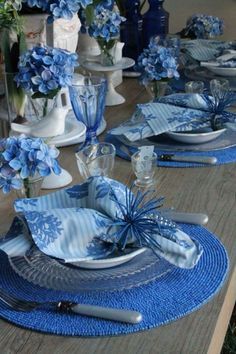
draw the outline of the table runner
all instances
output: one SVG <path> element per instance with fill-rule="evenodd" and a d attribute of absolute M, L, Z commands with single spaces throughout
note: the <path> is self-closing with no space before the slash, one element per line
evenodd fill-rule
<path fill-rule="evenodd" d="M 155 148 L 155 152 L 159 155 L 164 154 L 174 154 L 178 156 L 203 156 L 216 157 L 218 162 L 214 165 L 204 164 L 198 163 L 170 161 L 157 161 L 157 165 L 161 167 L 185 167 L 183 168 L 190 167 L 213 167 L 219 165 L 236 162 L 236 146 L 217 150 L 205 151 L 182 151 L 160 150 L 159 148 Z M 126 147 L 129 152 L 130 156 L 125 151 L 120 148 L 122 144 L 119 139 L 118 139 L 113 135 L 107 134 L 105 140 L 105 141 L 113 144 L 116 148 L 116 155 L 124 159 L 129 160 L 131 155 L 137 151 L 137 147 L 127 146 Z"/>
<path fill-rule="evenodd" d="M 55 301 L 60 299 L 76 301 L 91 304 L 118 308 L 138 310 L 143 314 L 143 320 L 140 324 L 132 325 L 86 317 L 67 313 L 58 313 L 47 305 L 30 313 L 15 312 L 0 303 L 0 316 L 8 321 L 25 328 L 53 334 L 71 336 L 99 336 L 125 334 L 145 330 L 165 324 L 178 319 L 196 310 L 206 303 L 222 286 L 228 269 L 228 259 L 226 251 L 220 241 L 208 230 L 200 226 L 181 224 L 183 230 L 200 242 L 203 247 L 204 252 L 197 266 L 189 271 L 175 267 L 162 277 L 148 284 L 128 290 L 111 292 L 93 292 L 73 294 L 45 289 L 27 282 L 16 274 L 11 268 L 5 254 L 1 253 L 0 262 L 0 287 L 19 297 L 31 300 L 48 300 Z"/>

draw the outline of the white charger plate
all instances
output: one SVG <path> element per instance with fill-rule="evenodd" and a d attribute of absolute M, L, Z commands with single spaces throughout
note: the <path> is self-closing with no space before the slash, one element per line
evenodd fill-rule
<path fill-rule="evenodd" d="M 176 141 L 188 144 L 199 144 L 209 142 L 217 138 L 227 130 L 225 128 L 216 131 L 192 133 L 176 132 L 166 132 L 165 134 L 170 138 Z"/>
<path fill-rule="evenodd" d="M 73 112 L 74 111 L 69 111 L 65 121 L 65 132 L 61 135 L 60 135 L 47 139 L 48 142 L 56 147 L 61 147 L 68 146 L 81 143 L 85 140 L 86 127 L 83 123 L 76 120 L 75 116 Z M 97 135 L 100 135 L 106 128 L 106 121 L 103 119 L 100 125 L 97 130 Z M 21 134 L 11 130 L 10 133 L 11 136 Z"/>
<path fill-rule="evenodd" d="M 54 144 L 57 147 L 62 147 L 77 144 L 84 142 L 85 138 L 86 128 L 84 124 L 76 119 L 73 111 L 70 111 L 67 116 L 66 119 L 66 124 L 65 133 L 59 136 L 55 137 L 50 140 L 50 143 Z M 100 135 L 106 128 L 106 122 L 104 118 L 97 130 L 97 135 Z M 79 127 L 81 128 L 78 128 L 78 122 L 79 123 Z M 67 128 L 68 125 L 68 130 Z M 83 125 L 83 130 L 82 128 Z"/>
<path fill-rule="evenodd" d="M 129 261 L 135 257 L 143 253 L 148 249 L 144 248 L 141 248 L 132 251 L 132 250 L 127 254 L 111 258 L 100 259 L 88 260 L 70 263 L 74 266 L 87 269 L 102 269 L 111 268 L 125 263 Z"/>
<path fill-rule="evenodd" d="M 70 120 L 66 119 L 65 124 L 65 130 L 63 134 L 54 137 L 49 139 L 48 142 L 49 143 L 57 147 L 65 146 L 71 144 L 75 139 L 77 140 L 81 138 L 85 135 L 86 129 L 86 127 L 82 122 Z"/>

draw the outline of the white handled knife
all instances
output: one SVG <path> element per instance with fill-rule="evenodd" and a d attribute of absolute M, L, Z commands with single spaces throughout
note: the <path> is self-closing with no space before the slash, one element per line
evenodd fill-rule
<path fill-rule="evenodd" d="M 202 156 L 189 156 L 170 154 L 161 154 L 163 155 L 158 155 L 158 160 L 165 161 L 187 162 L 190 162 L 208 164 L 213 165 L 217 163 L 217 159 L 216 157 Z"/>
<path fill-rule="evenodd" d="M 209 219 L 207 215 L 202 213 L 192 213 L 182 212 L 178 212 L 174 210 L 167 210 L 162 212 L 163 216 L 164 216 L 171 219 L 175 222 L 189 223 L 191 224 L 200 225 L 206 225 Z"/>
<path fill-rule="evenodd" d="M 70 306 L 70 310 L 81 315 L 92 316 L 90 317 L 95 317 L 112 320 L 113 321 L 118 321 L 132 324 L 136 324 L 141 322 L 142 320 L 142 315 L 140 312 L 131 310 L 116 309 L 107 307 L 96 306 L 83 304 L 73 304 Z"/>

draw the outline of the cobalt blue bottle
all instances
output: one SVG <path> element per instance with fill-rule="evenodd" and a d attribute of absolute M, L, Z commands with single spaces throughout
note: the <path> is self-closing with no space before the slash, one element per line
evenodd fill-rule
<path fill-rule="evenodd" d="M 147 12 L 143 15 L 143 28 L 142 32 L 143 44 L 143 48 L 146 48 L 148 46 L 150 38 L 153 36 L 159 35 L 162 38 L 166 38 L 164 37 L 168 34 L 169 28 L 169 13 L 163 8 L 163 4 L 164 0 L 148 0 L 149 4 L 149 8 Z"/>
<path fill-rule="evenodd" d="M 140 0 L 125 0 L 124 6 L 126 21 L 121 24 L 120 35 L 121 42 L 124 42 L 123 52 L 123 56 L 131 58 L 136 61 L 142 50 L 142 17 L 140 13 Z"/>

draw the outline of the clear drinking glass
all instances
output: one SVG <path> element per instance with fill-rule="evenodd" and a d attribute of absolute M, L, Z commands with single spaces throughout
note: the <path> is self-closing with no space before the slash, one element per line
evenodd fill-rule
<path fill-rule="evenodd" d="M 132 167 L 135 174 L 137 178 L 134 183 L 138 186 L 143 187 L 144 187 L 153 183 L 153 179 L 155 172 L 156 167 L 157 155 L 154 151 L 151 156 L 145 156 L 145 158 L 141 160 L 140 151 L 138 151 L 132 155 L 131 158 Z"/>
<path fill-rule="evenodd" d="M 229 82 L 227 79 L 223 79 L 224 78 L 220 79 L 214 79 L 210 81 L 210 91 L 213 97 L 219 98 L 227 92 L 228 92 L 230 87 Z"/>
<path fill-rule="evenodd" d="M 73 83 L 69 89 L 71 102 L 76 118 L 80 121 L 85 124 L 86 128 L 86 135 L 85 142 L 81 145 L 79 149 L 82 149 L 86 146 L 90 144 L 94 144 L 98 143 L 96 132 L 102 120 L 105 107 L 105 100 L 107 88 L 106 79 L 102 77 L 90 76 L 84 78 L 82 84 Z"/>
<path fill-rule="evenodd" d="M 204 89 L 204 82 L 202 81 L 190 81 L 185 84 L 185 92 L 188 93 L 196 93 L 200 94 L 203 93 Z"/>
<path fill-rule="evenodd" d="M 81 176 L 85 180 L 91 176 L 97 176 L 101 175 L 104 176 L 111 177 L 112 171 L 114 166 L 116 150 L 114 145 L 109 143 L 99 143 L 97 144 L 93 144 L 83 148 L 74 155 L 76 155 L 77 165 Z"/>

